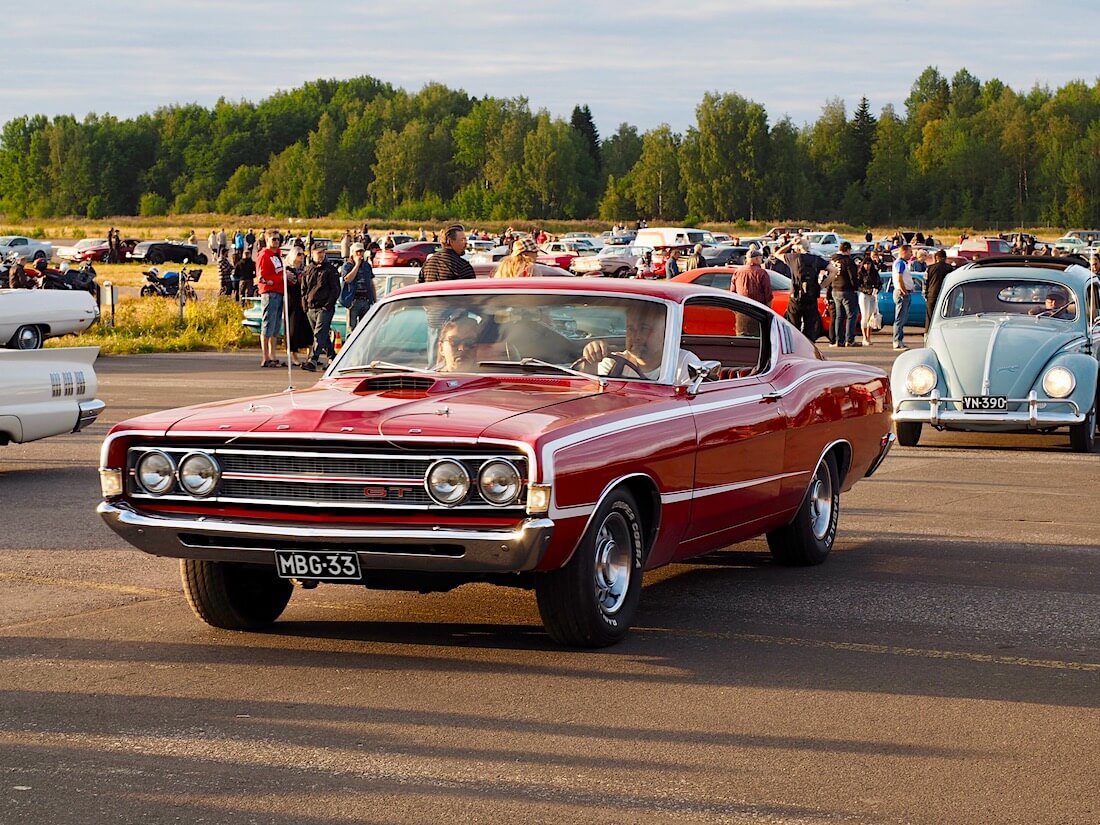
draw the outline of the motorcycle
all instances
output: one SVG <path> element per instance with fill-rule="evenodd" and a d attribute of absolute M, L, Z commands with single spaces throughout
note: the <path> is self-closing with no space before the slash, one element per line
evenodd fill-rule
<path fill-rule="evenodd" d="M 97 274 L 94 267 L 90 261 L 84 261 L 79 268 L 75 269 L 64 263 L 59 271 L 47 268 L 40 270 L 39 288 L 44 289 L 88 291 L 99 302 L 99 287 L 96 281 Z"/>
<path fill-rule="evenodd" d="M 140 288 L 140 297 L 166 297 L 173 298 L 178 296 L 181 288 L 181 280 L 184 299 L 191 301 L 198 300 L 197 292 L 192 284 L 198 281 L 202 273 L 201 269 L 182 269 L 181 272 L 168 271 L 161 276 L 157 266 L 143 272 L 147 283 Z"/>

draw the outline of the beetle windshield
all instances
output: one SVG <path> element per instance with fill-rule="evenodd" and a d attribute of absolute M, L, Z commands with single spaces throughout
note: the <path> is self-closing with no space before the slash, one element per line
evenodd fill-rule
<path fill-rule="evenodd" d="M 492 294 L 439 294 L 414 296 L 382 305 L 344 350 L 334 366 L 338 374 L 368 368 L 374 362 L 417 370 L 487 373 L 524 371 L 558 374 L 572 365 L 585 372 L 638 380 L 654 380 L 659 376 L 666 339 L 667 311 L 665 304 L 642 299 L 592 295 L 505 292 Z"/>
<path fill-rule="evenodd" d="M 962 283 L 952 289 L 945 304 L 944 317 L 950 318 L 983 314 L 1005 314 L 1026 315 L 1072 321 L 1078 317 L 1077 302 L 1073 291 L 1064 285 L 1050 282 L 1013 280 L 984 280 Z"/>

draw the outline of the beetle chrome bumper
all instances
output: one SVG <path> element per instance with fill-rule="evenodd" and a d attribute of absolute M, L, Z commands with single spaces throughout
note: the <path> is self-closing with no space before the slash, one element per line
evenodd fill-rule
<path fill-rule="evenodd" d="M 427 527 L 334 527 L 330 525 L 304 526 L 269 523 L 233 521 L 193 516 L 144 515 L 125 503 L 101 502 L 96 510 L 113 530 L 136 547 L 153 555 L 180 558 L 274 564 L 274 550 L 338 550 L 358 553 L 361 568 L 442 572 L 520 572 L 536 569 L 551 539 L 554 522 L 545 518 L 526 518 L 510 528 L 494 529 Z"/>
<path fill-rule="evenodd" d="M 1024 410 L 1000 412 L 968 412 L 958 409 L 953 405 L 962 404 L 962 398 L 943 398 L 934 392 L 929 398 L 912 398 L 899 400 L 893 416 L 893 421 L 925 423 L 938 427 L 985 425 L 1002 428 L 1009 426 L 1032 429 L 1065 426 L 1083 423 L 1085 416 L 1076 402 L 1066 399 L 1039 399 L 1036 392 L 1032 391 L 1027 398 L 1007 398 L 1007 405 L 1026 405 Z"/>

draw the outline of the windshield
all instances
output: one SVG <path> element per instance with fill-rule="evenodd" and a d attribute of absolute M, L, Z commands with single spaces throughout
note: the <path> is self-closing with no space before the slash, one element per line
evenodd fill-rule
<path fill-rule="evenodd" d="M 950 318 L 983 314 L 1005 314 L 1026 315 L 1064 320 L 1076 320 L 1078 312 L 1074 292 L 1064 285 L 1045 281 L 990 280 L 962 283 L 951 290 L 944 306 L 944 317 Z"/>
<path fill-rule="evenodd" d="M 509 292 L 501 294 L 453 294 L 420 295 L 384 304 L 342 352 L 334 365 L 337 374 L 369 369 L 372 362 L 380 362 L 379 369 L 409 369 L 415 371 L 482 373 L 522 372 L 560 375 L 571 367 L 595 375 L 620 375 L 625 380 L 655 379 L 659 377 L 666 337 L 667 311 L 664 304 L 646 300 L 607 296 Z M 637 370 L 621 363 L 624 358 L 638 364 Z M 522 362 L 525 358 L 545 363 Z"/>

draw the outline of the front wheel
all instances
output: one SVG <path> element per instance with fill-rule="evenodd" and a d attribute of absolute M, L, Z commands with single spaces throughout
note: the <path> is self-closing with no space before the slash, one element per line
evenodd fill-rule
<path fill-rule="evenodd" d="M 140 297 L 152 297 L 158 295 L 157 291 L 154 286 L 149 285 L 141 286 L 140 293 Z"/>
<path fill-rule="evenodd" d="M 917 446 L 922 430 L 922 424 L 919 422 L 896 422 L 895 426 L 898 444 L 902 446 L 910 447 Z"/>
<path fill-rule="evenodd" d="M 599 507 L 569 562 L 558 570 L 542 574 L 536 584 L 537 604 L 546 630 L 555 641 L 565 645 L 580 647 L 604 647 L 620 641 L 628 632 L 640 603 L 644 550 L 641 524 L 633 497 L 627 491 L 615 491 Z"/>
<path fill-rule="evenodd" d="M 23 325 L 18 327 L 9 342 L 9 347 L 20 350 L 30 350 L 41 349 L 43 342 L 43 335 L 40 327 L 33 325 Z"/>
<path fill-rule="evenodd" d="M 1071 449 L 1075 452 L 1091 452 L 1095 449 L 1096 441 L 1097 408 L 1096 403 L 1080 425 L 1070 425 L 1070 439 Z"/>
<path fill-rule="evenodd" d="M 840 479 L 836 461 L 832 454 L 827 454 L 818 465 L 804 499 L 794 519 L 787 525 L 767 534 L 768 545 L 774 559 L 781 564 L 792 566 L 808 566 L 820 564 L 825 561 L 832 548 L 835 537 L 839 514 Z"/>
<path fill-rule="evenodd" d="M 197 293 L 194 287 L 189 284 L 184 287 L 184 295 L 185 301 L 197 301 L 198 297 Z"/>
<path fill-rule="evenodd" d="M 274 568 L 269 566 L 186 559 L 180 562 L 181 577 L 188 604 L 199 619 L 213 627 L 232 630 L 257 630 L 271 625 L 285 609 L 293 590 L 291 582 L 276 575 Z"/>

